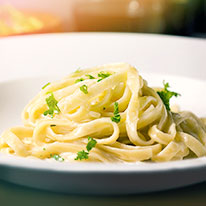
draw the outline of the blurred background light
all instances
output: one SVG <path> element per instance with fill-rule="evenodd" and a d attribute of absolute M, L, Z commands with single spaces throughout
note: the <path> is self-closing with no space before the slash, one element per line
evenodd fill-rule
<path fill-rule="evenodd" d="M 67 32 L 74 31 L 78 32 L 89 31 L 129 32 L 160 33 L 202 37 L 206 37 L 206 0 L 42 0 L 0 0 L 0 36 L 6 36 L 22 34 L 47 33 L 52 32 Z"/>

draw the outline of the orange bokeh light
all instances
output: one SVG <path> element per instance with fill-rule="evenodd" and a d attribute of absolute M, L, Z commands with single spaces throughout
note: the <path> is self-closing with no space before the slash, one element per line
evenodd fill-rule
<path fill-rule="evenodd" d="M 37 12 L 29 11 L 21 11 L 17 9 L 10 5 L 5 5 L 0 7 L 0 37 L 13 35 L 24 34 L 44 33 L 53 32 L 61 32 L 62 30 L 62 25 L 60 19 L 55 16 L 50 14 Z"/>

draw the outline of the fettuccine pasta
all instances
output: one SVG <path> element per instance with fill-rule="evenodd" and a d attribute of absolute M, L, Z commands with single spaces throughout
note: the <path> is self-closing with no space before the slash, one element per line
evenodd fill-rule
<path fill-rule="evenodd" d="M 54 155 L 59 155 L 64 161 L 76 162 L 81 159 L 76 158 L 79 151 L 86 151 L 87 157 L 83 161 L 118 162 L 134 162 L 148 160 L 159 162 L 161 161 L 180 160 L 184 158 L 206 156 L 206 128 L 205 119 L 200 119 L 190 112 L 173 112 L 167 109 L 164 103 L 156 91 L 159 89 L 154 89 L 148 86 L 146 81 L 139 75 L 137 70 L 128 64 L 122 63 L 99 66 L 94 68 L 77 71 L 58 81 L 50 83 L 43 88 L 37 96 L 25 107 L 22 117 L 24 126 L 13 127 L 2 133 L 0 140 L 0 152 L 25 157 L 32 157 L 44 159 L 50 158 Z M 93 140 L 93 148 L 87 151 L 88 137 Z"/>

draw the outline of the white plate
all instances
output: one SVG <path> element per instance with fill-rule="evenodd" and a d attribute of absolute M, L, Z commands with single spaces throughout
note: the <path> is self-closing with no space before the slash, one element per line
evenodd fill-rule
<path fill-rule="evenodd" d="M 201 116 L 206 116 L 206 111 L 205 107 L 206 103 L 205 93 L 206 83 L 206 65 L 205 61 L 206 55 L 206 41 L 183 38 L 153 35 L 119 34 L 86 34 L 65 34 L 41 35 L 9 38 L 0 40 L 0 68 L 1 72 L 0 81 L 0 133 L 6 128 L 20 123 L 20 115 L 23 108 L 30 98 L 32 98 L 41 88 L 47 82 L 61 77 L 71 72 L 79 67 L 85 67 L 104 63 L 119 62 L 127 62 L 132 64 L 138 68 L 142 76 L 148 80 L 150 86 L 160 86 L 164 79 L 170 82 L 174 90 L 182 94 L 182 96 L 176 100 L 183 109 L 190 110 Z M 18 157 L 9 157 L 4 155 L 0 155 L 0 178 L 15 183 L 37 188 L 71 193 L 88 194 L 125 194 L 149 192 L 180 187 L 204 181 L 206 180 L 206 157 L 201 158 L 163 163 L 112 164 L 95 164 L 77 163 L 75 164 L 26 159 Z"/>

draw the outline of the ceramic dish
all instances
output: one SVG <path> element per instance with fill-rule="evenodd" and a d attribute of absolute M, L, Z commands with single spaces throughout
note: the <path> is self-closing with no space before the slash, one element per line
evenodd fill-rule
<path fill-rule="evenodd" d="M 202 40 L 153 35 L 148 35 L 93 33 L 91 34 L 65 34 L 43 35 L 10 38 L 0 40 L 0 54 L 1 58 L 0 65 L 1 74 L 0 81 L 0 111 L 1 115 L 0 124 L 0 133 L 6 128 L 21 123 L 20 115 L 23 108 L 26 104 L 41 88 L 47 82 L 56 79 L 58 79 L 80 67 L 87 67 L 104 63 L 119 62 L 127 62 L 137 67 L 143 77 L 148 81 L 150 86 L 161 86 L 163 80 L 169 81 L 173 89 L 183 95 L 177 100 L 183 110 L 190 110 L 200 116 L 206 116 L 206 112 L 205 108 L 206 102 L 205 94 L 206 82 L 205 62 L 206 46 L 206 42 Z M 175 161 L 163 163 L 154 163 L 146 162 L 123 164 L 77 163 L 73 164 L 72 163 L 48 161 L 7 156 L 0 153 L 0 178 L 10 182 L 36 188 L 69 193 L 88 194 L 126 194 L 150 192 L 180 187 L 197 183 L 206 180 L 206 157 L 199 158 L 180 161 Z"/>

